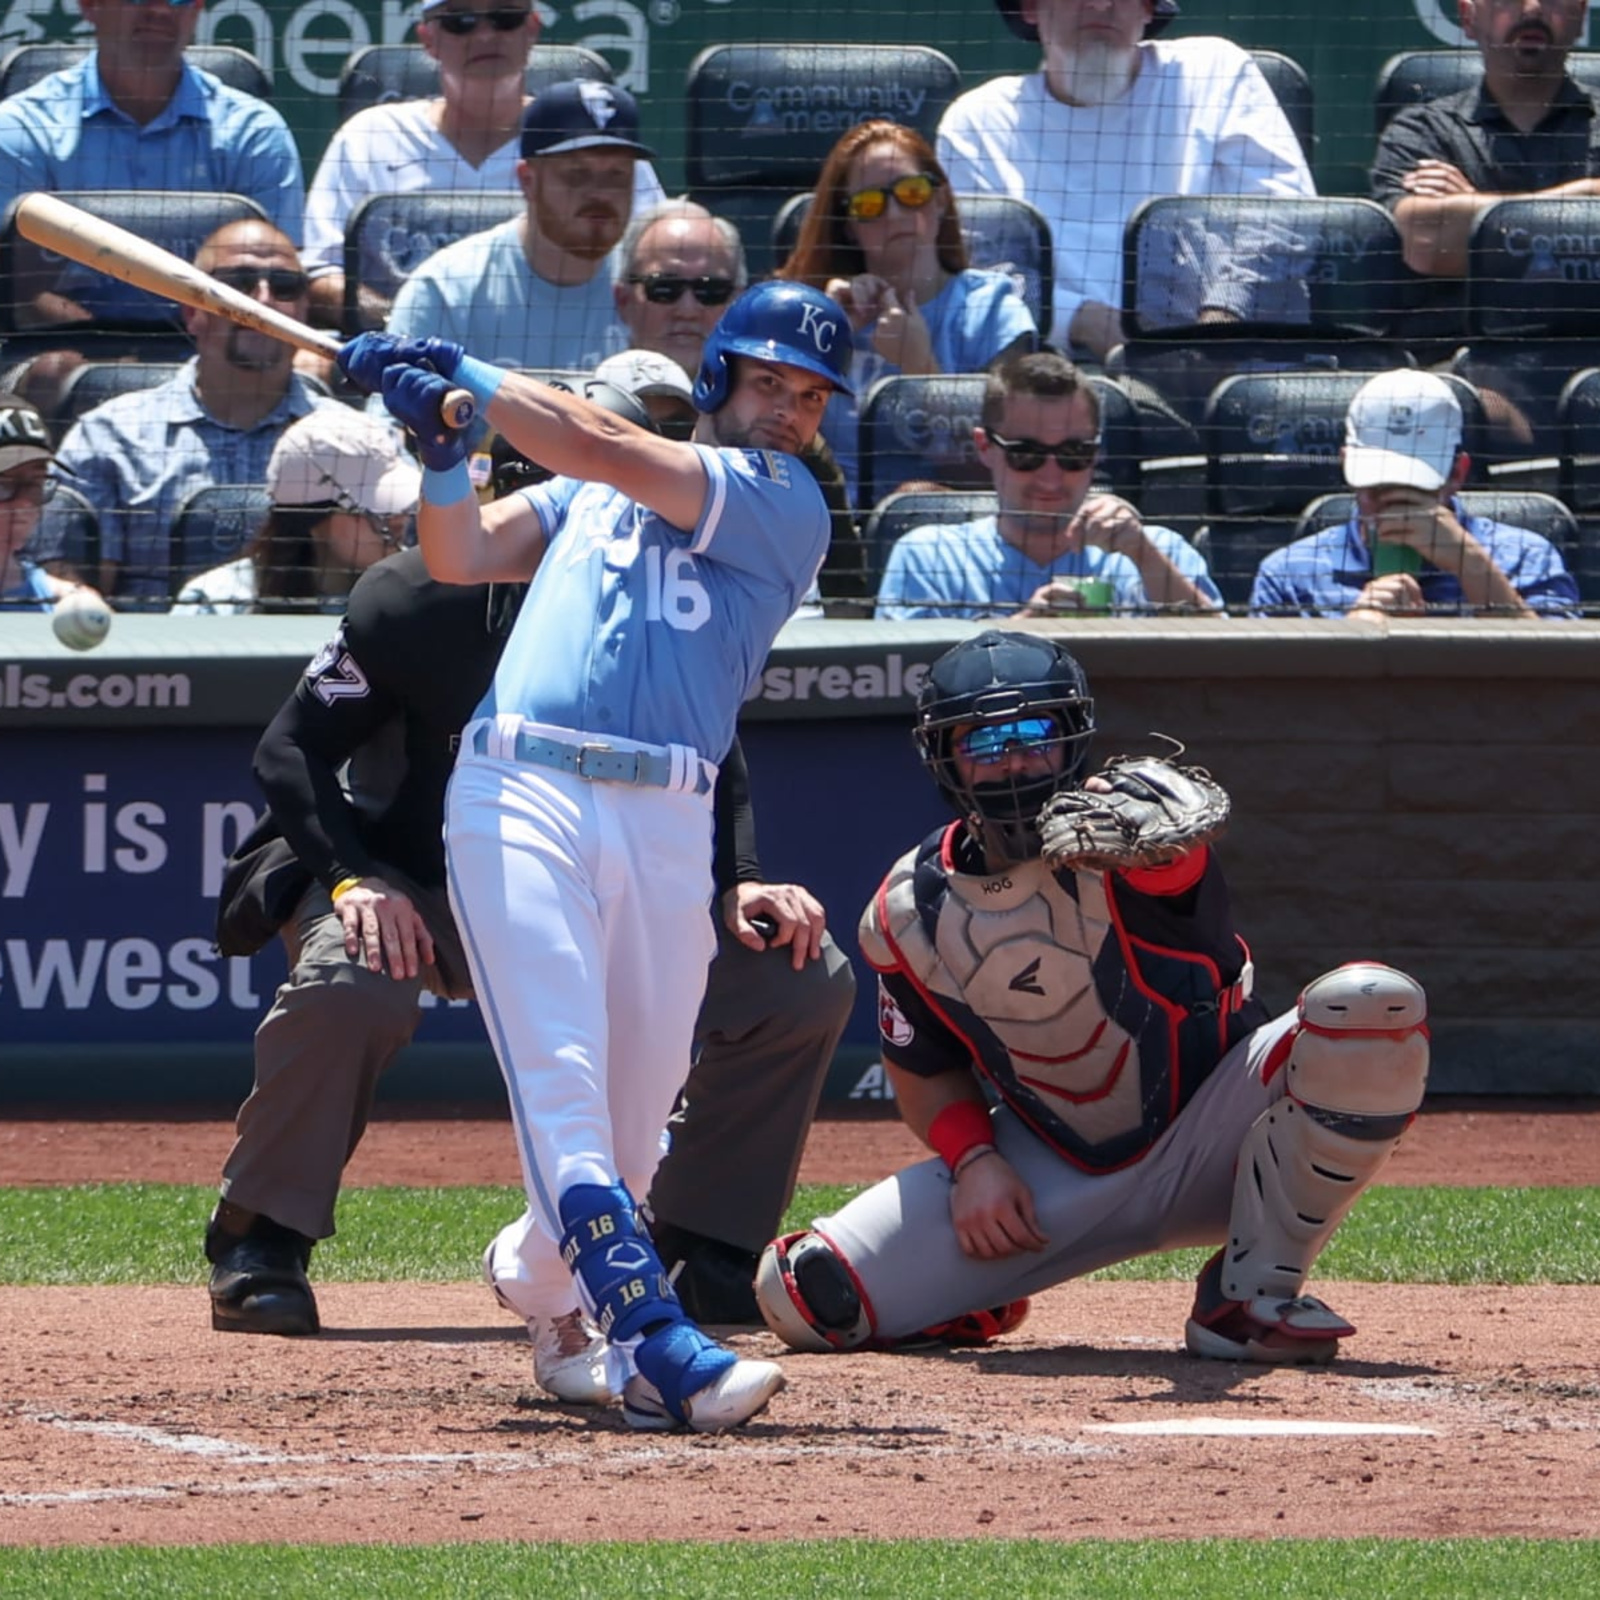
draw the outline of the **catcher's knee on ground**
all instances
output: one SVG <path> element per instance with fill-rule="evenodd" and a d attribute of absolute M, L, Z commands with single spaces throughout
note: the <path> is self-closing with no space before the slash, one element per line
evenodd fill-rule
<path fill-rule="evenodd" d="M 823 1235 L 808 1231 L 786 1235 L 769 1243 L 761 1254 L 755 1282 L 757 1304 L 769 1328 L 794 1350 L 818 1353 L 859 1348 L 872 1337 L 872 1320 L 865 1296 L 845 1261 Z"/>
<path fill-rule="evenodd" d="M 1375 1179 L 1423 1100 L 1429 1059 L 1425 995 L 1413 978 L 1379 963 L 1351 963 L 1313 981 L 1300 996 L 1298 1024 L 1288 1040 L 1284 1095 L 1254 1122 L 1240 1147 L 1227 1243 L 1202 1273 L 1188 1343 L 1197 1354 L 1239 1355 L 1213 1344 L 1254 1345 L 1254 1359 L 1327 1359 L 1353 1327 L 1300 1291 L 1311 1267 L 1361 1192 Z"/>

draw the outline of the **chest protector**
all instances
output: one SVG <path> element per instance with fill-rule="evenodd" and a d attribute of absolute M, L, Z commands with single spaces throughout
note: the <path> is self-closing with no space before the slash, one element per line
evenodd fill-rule
<path fill-rule="evenodd" d="M 1250 999 L 1248 950 L 1232 929 L 1220 874 L 1213 863 L 1183 911 L 1118 884 L 1112 874 L 1050 870 L 1038 858 L 986 877 L 956 871 L 949 853 L 955 830 L 944 830 L 897 862 L 861 921 L 861 949 L 876 969 L 903 975 L 947 1029 L 964 1041 L 975 1065 L 1014 1110 L 1067 1160 L 1089 1171 L 1105 1171 L 1137 1161 L 1164 1132 L 1233 1043 L 1266 1018 L 1264 1008 Z"/>

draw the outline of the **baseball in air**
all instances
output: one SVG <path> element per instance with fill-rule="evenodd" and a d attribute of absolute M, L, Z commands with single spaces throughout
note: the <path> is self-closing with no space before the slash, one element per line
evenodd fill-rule
<path fill-rule="evenodd" d="M 73 650 L 86 651 L 100 645 L 108 635 L 112 621 L 112 611 L 102 597 L 92 591 L 81 589 L 72 591 L 56 602 L 52 617 L 52 628 L 59 641 Z"/>

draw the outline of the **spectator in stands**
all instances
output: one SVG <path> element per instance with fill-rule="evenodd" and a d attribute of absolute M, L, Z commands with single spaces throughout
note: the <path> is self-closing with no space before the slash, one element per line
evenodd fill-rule
<path fill-rule="evenodd" d="M 1156 608 L 1219 612 L 1223 603 L 1201 557 L 1176 531 L 1145 524 L 1134 506 L 1112 494 L 1090 494 L 1100 430 L 1099 397 L 1074 366 L 1056 352 L 1026 354 L 989 377 L 974 437 L 979 457 L 992 474 L 998 498 L 997 514 L 964 524 L 919 526 L 894 542 L 878 594 L 877 617 L 891 619 L 1053 616 L 1093 610 L 1144 611 Z"/>
<path fill-rule="evenodd" d="M 138 189 L 234 193 L 256 200 L 292 243 L 300 239 L 304 201 L 303 175 L 296 146 L 283 117 L 272 107 L 185 63 L 182 50 L 192 42 L 201 9 L 200 0 L 171 0 L 159 5 L 130 0 L 79 0 L 82 14 L 94 33 L 96 48 L 83 59 L 0 102 L 0 215 L 18 196 L 34 190 Z M 61 288 L 40 296 L 25 313 L 39 326 L 87 320 L 151 320 L 151 297 L 89 268 L 71 268 Z"/>
<path fill-rule="evenodd" d="M 197 352 L 167 383 L 110 399 L 81 417 L 64 439 L 56 466 L 96 509 L 101 538 L 100 588 L 114 601 L 165 607 L 171 598 L 170 533 L 178 509 L 193 492 L 212 483 L 261 483 L 272 451 L 287 426 L 319 405 L 336 405 L 293 371 L 293 347 L 217 315 L 190 309 L 183 316 Z M 305 317 L 308 281 L 287 235 L 260 220 L 229 223 L 208 237 L 196 257 L 196 265 L 222 281 L 294 317 Z M 41 562 L 61 562 L 64 532 L 47 508 L 35 549 Z"/>
<path fill-rule="evenodd" d="M 449 245 L 422 263 L 397 295 L 387 326 L 395 334 L 419 338 L 434 335 L 469 346 L 487 359 L 509 367 L 590 370 L 606 354 L 614 316 L 611 275 L 605 260 L 622 238 L 632 212 L 636 163 L 652 154 L 639 140 L 639 112 L 632 96 L 620 88 L 580 80 L 556 85 L 539 94 L 525 113 L 516 175 L 528 206 L 522 216 Z"/>
<path fill-rule="evenodd" d="M 1467 513 L 1457 498 L 1471 463 L 1463 447 L 1462 411 L 1449 385 L 1435 374 L 1408 369 L 1375 376 L 1354 395 L 1347 413 L 1343 465 L 1346 481 L 1355 491 L 1355 512 L 1345 524 L 1303 537 L 1265 557 L 1258 570 L 1251 596 L 1251 611 L 1371 619 L 1380 614 L 1479 613 L 1522 618 L 1577 615 L 1578 590 L 1553 544 L 1533 532 Z"/>
<path fill-rule="evenodd" d="M 1580 197 L 1600 195 L 1600 141 L 1595 136 L 1596 102 L 1566 71 L 1567 54 L 1580 42 L 1588 0 L 1457 0 L 1461 27 L 1480 49 L 1483 79 L 1475 88 L 1398 111 L 1380 138 L 1372 172 L 1373 195 L 1392 211 L 1404 242 L 1406 263 L 1419 273 L 1458 278 L 1465 274 L 1468 238 L 1479 211 L 1499 199 L 1535 195 Z"/>
<path fill-rule="evenodd" d="M 857 342 L 851 380 L 857 396 L 865 396 L 877 380 L 890 375 L 980 371 L 1036 348 L 1038 329 L 1008 273 L 970 269 L 954 194 L 932 148 L 916 130 L 887 120 L 870 120 L 853 126 L 837 141 L 824 164 L 794 250 L 777 275 L 811 284 L 839 301 L 849 314 Z M 836 393 L 821 428 L 843 471 L 853 501 L 858 488 L 857 401 Z"/>
<path fill-rule="evenodd" d="M 594 371 L 594 378 L 611 384 L 638 399 L 664 436 L 685 441 L 689 439 L 699 415 L 693 404 L 691 382 L 685 370 L 669 356 L 648 348 L 630 348 L 610 357 L 598 364 Z"/>
<path fill-rule="evenodd" d="M 616 313 L 629 345 L 669 356 L 690 376 L 698 372 L 704 342 L 730 300 L 747 286 L 748 274 L 742 240 L 734 225 L 692 201 L 674 198 L 635 214 L 614 259 L 613 293 Z"/>
<path fill-rule="evenodd" d="M 510 191 L 521 187 L 518 174 L 523 116 L 531 101 L 524 88 L 526 62 L 541 28 L 539 13 L 522 0 L 484 9 L 485 0 L 423 0 L 416 32 L 421 48 L 439 64 L 440 95 L 435 98 L 370 106 L 336 129 L 319 165 L 307 197 L 305 263 L 312 277 L 312 320 L 329 327 L 340 327 L 345 297 L 344 244 L 347 226 L 361 202 L 375 194 L 421 191 Z M 662 188 L 649 161 L 638 161 L 634 169 L 634 209 L 639 213 L 662 199 Z M 390 304 L 369 285 L 359 286 L 359 327 L 382 328 Z"/>
<path fill-rule="evenodd" d="M 15 611 L 46 611 L 78 585 L 48 574 L 23 550 L 37 527 L 43 505 L 52 497 L 57 483 L 47 472 L 54 454 L 48 430 L 38 409 L 19 394 L 0 392 L 0 613 Z"/>
<path fill-rule="evenodd" d="M 1259 69 L 1246 52 L 1220 37 L 1194 37 L 1165 42 L 1152 38 L 1178 10 L 1174 0 L 995 0 L 1004 21 L 1021 38 L 1043 41 L 1043 66 L 1034 74 L 996 78 L 955 100 L 940 123 L 937 150 L 956 192 L 1004 193 L 1034 203 L 1050 222 L 1054 246 L 1053 339 L 1081 356 L 1101 360 L 1123 340 L 1120 317 L 1124 224 L 1140 201 L 1155 195 L 1312 195 L 1315 189 L 1297 140 Z M 1174 320 L 1229 320 L 1253 314 L 1257 275 L 1231 269 L 1244 245 L 1222 241 L 1193 264 L 1194 284 L 1176 286 L 1195 312 Z"/>
<path fill-rule="evenodd" d="M 340 405 L 315 410 L 286 429 L 273 451 L 265 478 L 271 506 L 261 529 L 243 556 L 197 576 L 182 589 L 172 609 L 178 614 L 295 613 L 339 611 L 359 575 L 384 556 L 413 542 L 414 518 L 421 487 L 420 469 L 401 453 L 394 431 L 365 414 Z"/>

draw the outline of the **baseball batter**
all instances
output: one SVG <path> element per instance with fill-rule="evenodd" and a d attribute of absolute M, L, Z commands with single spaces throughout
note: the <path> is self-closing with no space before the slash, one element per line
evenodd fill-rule
<path fill-rule="evenodd" d="M 1185 1343 L 1199 1357 L 1281 1363 L 1326 1362 L 1354 1328 L 1303 1288 L 1307 1273 L 1345 1214 L 1382 1167 L 1423 1098 L 1428 1060 L 1425 1001 L 1417 982 L 1378 962 L 1354 962 L 1311 981 L 1294 1010 L 1270 1020 L 1251 992 L 1251 967 L 1209 839 L 1226 816 L 1226 795 L 1202 773 L 1145 757 L 1085 778 L 1095 718 L 1085 675 L 1067 650 L 1039 635 L 985 631 L 936 662 L 919 697 L 916 736 L 924 764 L 960 818 L 898 860 L 861 919 L 861 948 L 879 973 L 882 1050 L 904 1120 L 936 1153 L 763 1252 L 757 1295 L 770 1326 L 793 1348 L 826 1352 L 935 1332 L 978 1340 L 1018 1323 L 1033 1292 L 1141 1254 L 1204 1244 L 1221 1245 L 1200 1273 Z"/>
<path fill-rule="evenodd" d="M 693 397 L 702 417 L 689 444 L 654 437 L 574 397 L 483 363 L 447 343 L 366 334 L 347 347 L 340 364 L 416 435 L 426 472 L 418 535 L 431 573 L 450 583 L 533 580 L 489 691 L 466 729 L 446 803 L 449 885 L 477 991 L 509 1091 L 529 1206 L 524 1222 L 494 1245 L 495 1278 L 524 1314 L 563 1316 L 581 1304 L 609 1341 L 626 1420 L 636 1428 L 719 1432 L 762 1411 L 785 1380 L 775 1362 L 737 1358 L 686 1317 L 634 1205 L 656 1165 L 712 955 L 710 793 L 740 706 L 777 633 L 815 579 L 829 538 L 825 503 L 794 455 L 812 438 L 831 393 L 849 391 L 850 328 L 835 304 L 803 286 L 765 283 L 736 299 L 707 342 Z M 440 404 L 451 385 L 469 388 L 490 423 L 518 449 L 563 475 L 480 509 L 469 482 L 462 439 L 440 427 Z"/>

